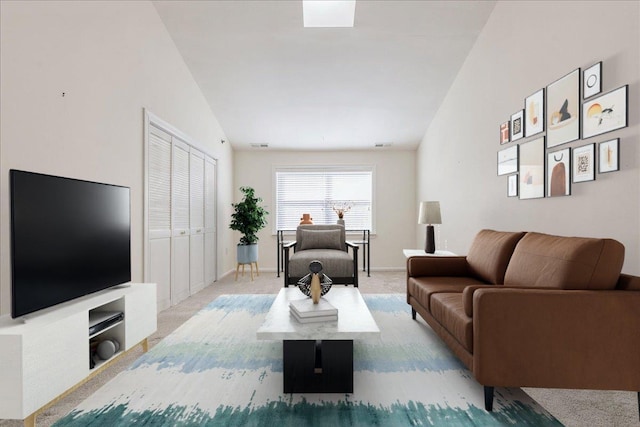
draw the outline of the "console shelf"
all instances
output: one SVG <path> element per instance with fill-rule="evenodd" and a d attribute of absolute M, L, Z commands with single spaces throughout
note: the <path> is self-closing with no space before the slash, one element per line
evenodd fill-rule
<path fill-rule="evenodd" d="M 37 413 L 44 407 L 88 379 L 120 355 L 140 344 L 147 350 L 146 338 L 157 330 L 156 284 L 140 283 L 111 288 L 58 305 L 19 319 L 12 319 L 8 316 L 0 317 L 0 376 L 2 383 L 0 390 L 0 419 L 25 419 L 25 425 L 34 425 Z M 105 361 L 101 361 L 91 370 L 89 361 L 90 353 L 90 340 L 96 338 L 118 340 L 121 350 Z M 95 310 L 124 312 L 124 319 L 89 337 L 89 312 Z"/>

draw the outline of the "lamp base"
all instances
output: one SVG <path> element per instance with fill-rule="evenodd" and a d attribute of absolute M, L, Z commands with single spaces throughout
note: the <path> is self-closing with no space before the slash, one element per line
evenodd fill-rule
<path fill-rule="evenodd" d="M 434 226 L 432 225 L 427 225 L 426 230 L 426 239 L 425 252 L 431 254 L 435 252 L 434 228 Z"/>

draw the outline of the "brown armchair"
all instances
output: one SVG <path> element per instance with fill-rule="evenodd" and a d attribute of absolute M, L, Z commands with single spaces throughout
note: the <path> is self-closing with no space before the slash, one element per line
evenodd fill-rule
<path fill-rule="evenodd" d="M 283 245 L 284 253 L 284 286 L 287 287 L 291 284 L 295 285 L 303 277 L 309 273 L 309 264 L 316 259 L 323 263 L 323 272 L 336 284 L 352 284 L 358 288 L 358 271 L 357 258 L 358 245 L 346 241 L 344 226 L 336 224 L 328 225 L 299 225 L 296 231 L 296 241 Z M 352 248 L 352 254 L 349 254 L 348 248 Z"/>

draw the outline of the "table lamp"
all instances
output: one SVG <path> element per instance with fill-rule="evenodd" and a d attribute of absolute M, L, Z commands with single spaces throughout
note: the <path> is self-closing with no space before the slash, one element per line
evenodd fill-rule
<path fill-rule="evenodd" d="M 433 224 L 441 224 L 441 217 L 439 201 L 424 201 L 420 203 L 419 212 L 419 224 L 427 224 L 426 231 L 426 237 L 425 252 L 433 254 L 435 250 L 434 229 Z"/>

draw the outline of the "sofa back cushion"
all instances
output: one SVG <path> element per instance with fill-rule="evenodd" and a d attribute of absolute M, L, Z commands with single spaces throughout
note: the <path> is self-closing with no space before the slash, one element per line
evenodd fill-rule
<path fill-rule="evenodd" d="M 524 232 L 503 232 L 491 230 L 481 230 L 475 237 L 467 256 L 467 261 L 474 275 L 488 283 L 495 284 L 503 284 L 506 269 L 513 252 L 518 242 L 525 234 Z"/>
<path fill-rule="evenodd" d="M 506 272 L 504 284 L 508 286 L 592 290 L 601 290 L 614 289 L 618 281 L 624 260 L 624 246 L 618 241 L 611 239 L 568 237 L 563 237 L 531 232 L 526 234 L 520 241 L 516 247 Z"/>

